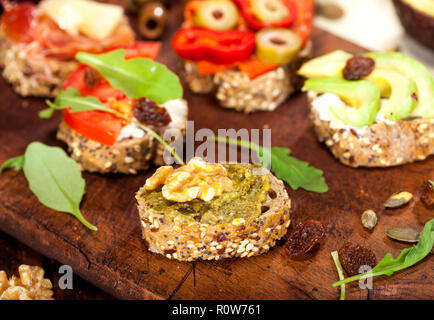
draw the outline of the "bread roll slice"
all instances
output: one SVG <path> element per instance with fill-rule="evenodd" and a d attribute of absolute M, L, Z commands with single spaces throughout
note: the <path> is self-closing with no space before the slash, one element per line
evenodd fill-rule
<path fill-rule="evenodd" d="M 29 58 L 25 51 L 19 46 L 15 44 L 6 37 L 4 33 L 0 31 L 0 66 L 3 70 L 2 75 L 13 87 L 14 91 L 23 96 L 56 97 L 60 90 L 64 81 L 71 72 L 76 69 L 79 64 L 75 61 L 64 61 L 52 59 L 45 59 L 43 64 L 39 61 Z"/>
<path fill-rule="evenodd" d="M 312 107 L 311 98 L 309 98 L 310 112 L 310 117 L 313 123 L 315 132 L 319 141 L 325 143 L 335 157 L 343 164 L 353 167 L 387 167 L 400 165 L 426 159 L 430 155 L 434 154 L 434 119 L 414 118 L 404 119 L 393 122 L 377 122 L 361 130 L 357 130 L 349 128 L 333 128 L 332 124 L 328 121 L 322 120 L 318 111 Z"/>
<path fill-rule="evenodd" d="M 187 225 L 176 223 L 160 212 L 156 211 L 148 205 L 144 196 L 148 191 L 143 187 L 137 192 L 136 196 L 142 229 L 143 238 L 146 242 L 149 250 L 154 253 L 163 254 L 168 258 L 184 261 L 193 261 L 198 259 L 209 260 L 227 258 L 238 258 L 249 257 L 267 252 L 280 239 L 285 235 L 290 223 L 290 216 L 291 202 L 282 181 L 273 176 L 270 171 L 263 169 L 265 174 L 270 177 L 270 189 L 262 206 L 262 212 L 260 216 L 252 221 L 240 224 L 228 223 L 212 225 L 199 224 Z"/>
<path fill-rule="evenodd" d="M 246 113 L 257 111 L 273 111 L 282 103 L 294 92 L 300 89 L 302 84 L 302 78 L 295 73 L 306 60 L 311 56 L 312 50 L 312 42 L 308 41 L 302 50 L 299 51 L 295 59 L 290 63 L 283 65 L 256 78 L 251 80 L 246 73 L 236 70 L 228 70 L 216 73 L 217 74 L 203 76 L 198 73 L 197 64 L 192 61 L 184 61 L 184 78 L 190 89 L 195 93 L 213 93 L 216 97 L 222 107 L 227 108 Z"/>

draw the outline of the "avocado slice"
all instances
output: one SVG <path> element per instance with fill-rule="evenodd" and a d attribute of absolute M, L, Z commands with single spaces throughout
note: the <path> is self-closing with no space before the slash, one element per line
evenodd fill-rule
<path fill-rule="evenodd" d="M 314 78 L 337 77 L 342 77 L 342 71 L 345 66 L 347 60 L 353 57 L 353 55 L 341 50 L 337 50 L 330 53 L 311 60 L 303 64 L 301 68 L 297 72 L 298 74 L 307 78 Z"/>
<path fill-rule="evenodd" d="M 399 73 L 416 83 L 417 89 L 417 103 L 410 115 L 415 117 L 430 118 L 434 118 L 434 78 L 430 71 L 421 63 L 413 59 L 396 52 L 390 52 L 388 53 L 369 53 L 364 56 L 374 59 L 376 68 L 384 69 L 394 71 Z"/>
<path fill-rule="evenodd" d="M 397 121 L 410 115 L 416 104 L 416 100 L 411 96 L 417 92 L 417 87 L 414 81 L 410 80 L 401 74 L 395 71 L 377 68 L 365 79 L 371 82 L 379 88 L 381 96 L 388 96 L 388 99 L 382 103 L 379 113 L 383 118 L 393 121 Z M 385 91 L 383 83 L 387 83 L 390 90 Z"/>
<path fill-rule="evenodd" d="M 332 77 L 330 78 L 310 79 L 306 81 L 302 89 L 304 91 L 310 90 L 319 93 L 332 93 L 338 96 L 347 103 L 351 107 L 343 106 L 331 106 L 329 109 L 333 116 L 339 119 L 346 124 L 359 128 L 369 125 L 375 122 L 377 114 L 380 109 L 380 91 L 375 85 L 366 80 L 350 81 L 337 77 Z"/>

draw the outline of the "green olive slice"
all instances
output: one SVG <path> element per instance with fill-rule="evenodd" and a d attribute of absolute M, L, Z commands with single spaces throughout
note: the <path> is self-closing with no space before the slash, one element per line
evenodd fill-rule
<path fill-rule="evenodd" d="M 238 19 L 238 12 L 237 8 L 233 2 L 226 0 L 205 0 L 199 7 L 195 14 L 194 19 L 195 24 L 205 28 L 219 31 L 232 29 L 236 26 Z"/>
<path fill-rule="evenodd" d="M 279 22 L 286 18 L 289 14 L 288 7 L 279 0 L 251 0 L 252 9 L 255 16 L 262 21 L 272 23 Z"/>
<path fill-rule="evenodd" d="M 287 29 L 279 28 L 266 28 L 257 33 L 256 38 L 256 56 L 262 61 L 270 63 L 281 64 L 288 63 L 294 59 L 301 46 L 301 40 L 295 33 Z"/>

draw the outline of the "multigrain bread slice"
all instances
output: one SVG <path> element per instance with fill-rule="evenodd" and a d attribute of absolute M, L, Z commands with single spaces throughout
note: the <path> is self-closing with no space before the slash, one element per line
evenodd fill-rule
<path fill-rule="evenodd" d="M 90 172 L 135 174 L 139 171 L 148 169 L 153 164 L 160 165 L 164 163 L 163 159 L 164 147 L 154 138 L 150 134 L 146 134 L 141 138 L 129 138 L 121 140 L 110 146 L 88 139 L 70 128 L 63 120 L 59 126 L 56 138 L 66 143 L 71 156 L 79 165 L 81 169 Z M 185 126 L 180 129 L 180 133 L 184 134 L 185 130 Z"/>
<path fill-rule="evenodd" d="M 222 107 L 248 113 L 256 111 L 273 111 L 293 93 L 301 88 L 302 82 L 302 78 L 295 73 L 305 61 L 311 56 L 312 50 L 312 42 L 308 41 L 301 51 L 299 51 L 295 59 L 291 62 L 266 73 L 252 80 L 245 73 L 235 70 L 227 70 L 211 75 L 202 76 L 198 72 L 197 64 L 192 61 L 184 61 L 184 78 L 190 89 L 195 93 L 215 93 L 217 99 Z"/>
<path fill-rule="evenodd" d="M 30 58 L 25 51 L 20 46 L 15 44 L 8 39 L 3 32 L 0 31 L 0 65 L 3 69 L 2 75 L 12 86 L 17 93 L 23 96 L 32 96 L 55 97 L 59 93 L 64 81 L 71 72 L 77 68 L 78 64 L 76 61 L 61 61 L 53 59 L 44 59 L 44 62 Z"/>
<path fill-rule="evenodd" d="M 142 229 L 143 238 L 151 252 L 162 254 L 168 258 L 184 261 L 193 261 L 198 259 L 209 260 L 227 258 L 237 258 L 249 257 L 267 252 L 280 239 L 285 235 L 290 223 L 290 214 L 291 202 L 282 181 L 273 176 L 270 171 L 263 169 L 270 178 L 270 189 L 267 194 L 266 201 L 262 204 L 263 211 L 261 215 L 253 221 L 242 224 L 227 223 L 214 225 L 197 224 L 188 226 L 176 223 L 160 213 L 149 207 L 145 200 L 144 196 L 148 191 L 143 187 L 137 192 L 136 196 Z"/>
<path fill-rule="evenodd" d="M 310 113 L 310 117 L 313 122 L 315 132 L 319 141 L 325 143 L 335 157 L 343 164 L 353 167 L 386 167 L 399 165 L 425 159 L 430 155 L 434 154 L 434 119 L 424 119 L 420 118 L 410 119 L 405 119 L 394 122 L 377 122 L 361 130 L 356 130 L 349 128 L 332 128 L 330 121 L 322 120 L 318 111 L 311 107 Z"/>

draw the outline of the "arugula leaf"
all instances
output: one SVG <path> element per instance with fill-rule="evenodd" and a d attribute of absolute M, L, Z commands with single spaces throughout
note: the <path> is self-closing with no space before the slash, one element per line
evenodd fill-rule
<path fill-rule="evenodd" d="M 69 213 L 76 217 L 83 224 L 90 229 L 96 231 L 96 227 L 88 222 L 82 215 L 79 208 L 85 189 L 85 182 L 81 175 L 79 168 L 75 161 L 68 157 L 66 153 L 60 148 L 47 146 L 39 142 L 32 142 L 27 148 L 24 157 L 24 163 L 23 170 L 31 190 L 37 197 L 42 204 L 56 211 Z"/>
<path fill-rule="evenodd" d="M 0 166 L 0 174 L 4 169 L 13 168 L 16 170 L 20 170 L 23 168 L 24 162 L 24 156 L 22 155 L 20 156 L 14 157 L 7 160 Z"/>
<path fill-rule="evenodd" d="M 212 138 L 216 141 L 229 143 L 250 149 L 257 152 L 259 160 L 264 167 L 271 167 L 271 171 L 280 179 L 284 180 L 294 191 L 300 188 L 310 191 L 321 193 L 328 192 L 328 187 L 324 179 L 322 171 L 311 166 L 307 163 L 290 156 L 290 150 L 286 148 L 280 148 L 276 147 L 268 148 L 261 147 L 253 143 L 239 140 L 215 136 Z"/>
<path fill-rule="evenodd" d="M 290 150 L 286 148 L 271 147 L 271 168 L 275 175 L 289 184 L 292 189 L 296 190 L 301 187 L 306 190 L 321 193 L 328 192 L 328 187 L 325 182 L 322 171 L 311 166 L 306 162 L 302 161 L 290 156 Z"/>
<path fill-rule="evenodd" d="M 181 98 L 183 94 L 183 90 L 178 77 L 165 66 L 149 59 L 141 58 L 137 58 L 125 60 L 125 56 L 126 50 L 120 49 L 101 54 L 93 54 L 80 52 L 76 55 L 76 59 L 80 62 L 92 67 L 99 71 L 101 74 L 113 87 L 122 91 L 130 98 L 136 98 L 147 97 L 161 104 L 167 101 Z"/>
<path fill-rule="evenodd" d="M 107 112 L 111 113 L 115 113 L 115 111 L 101 103 L 97 98 L 89 96 L 87 97 L 82 97 L 79 91 L 69 86 L 66 90 L 60 92 L 53 103 L 49 100 L 46 100 L 46 104 L 50 107 L 39 112 L 39 116 L 42 118 L 50 118 L 55 110 L 59 110 L 64 109 L 68 107 L 70 112 L 80 112 L 92 110 L 98 110 Z"/>
<path fill-rule="evenodd" d="M 401 251 L 400 255 L 395 260 L 391 253 L 387 253 L 383 258 L 371 271 L 344 279 L 334 283 L 333 286 L 337 286 L 354 281 L 371 277 L 386 275 L 390 276 L 395 272 L 412 266 L 427 256 L 433 248 L 434 240 L 434 219 L 432 219 L 426 223 L 422 232 L 421 232 L 418 244 L 410 248 L 407 248 Z"/>
<path fill-rule="evenodd" d="M 340 281 L 344 279 L 343 269 L 339 259 L 339 256 L 337 251 L 332 251 L 331 254 L 337 270 Z M 345 300 L 346 292 L 346 288 L 345 284 L 342 284 L 341 287 L 340 300 Z"/>

